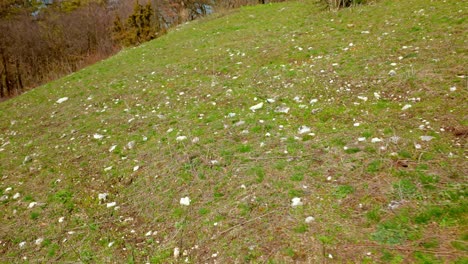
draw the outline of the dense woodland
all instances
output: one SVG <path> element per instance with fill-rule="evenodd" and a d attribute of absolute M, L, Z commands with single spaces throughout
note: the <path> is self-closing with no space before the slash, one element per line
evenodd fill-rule
<path fill-rule="evenodd" d="M 265 0 L 1 0 L 0 5 L 0 98 L 8 98 L 19 94 L 41 84 L 77 70 L 85 66 L 108 57 L 125 46 L 133 46 L 155 38 L 165 33 L 170 27 L 205 15 L 211 12 L 233 8 L 249 4 L 265 3 Z"/>

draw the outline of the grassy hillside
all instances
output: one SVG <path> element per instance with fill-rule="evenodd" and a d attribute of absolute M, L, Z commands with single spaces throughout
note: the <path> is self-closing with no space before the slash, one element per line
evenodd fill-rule
<path fill-rule="evenodd" d="M 112 58 L 0 104 L 0 262 L 63 263 L 69 262 L 100 263 L 414 263 L 467 263 L 468 238 L 467 227 L 467 88 L 466 1 L 382 0 L 377 4 L 330 12 L 313 0 L 242 8 L 229 14 L 185 24 L 159 39 L 120 53 Z M 189 196 L 189 206 L 179 203 Z"/>

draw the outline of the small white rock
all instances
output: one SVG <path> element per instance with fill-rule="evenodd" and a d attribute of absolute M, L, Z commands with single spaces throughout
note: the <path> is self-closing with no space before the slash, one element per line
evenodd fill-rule
<path fill-rule="evenodd" d="M 111 247 L 112 247 L 115 242 L 113 241 L 109 243 L 108 244 L 109 249 Z"/>
<path fill-rule="evenodd" d="M 93 135 L 93 138 L 99 140 L 101 140 L 104 136 L 100 134 L 97 134 L 97 133 Z"/>
<path fill-rule="evenodd" d="M 258 110 L 262 108 L 263 106 L 263 102 L 260 103 L 250 107 L 249 109 L 254 112 L 256 111 L 254 110 Z"/>
<path fill-rule="evenodd" d="M 390 76 L 395 76 L 396 75 L 396 71 L 394 70 L 390 70 L 388 74 Z"/>
<path fill-rule="evenodd" d="M 176 136 L 176 141 L 180 142 L 185 140 L 188 138 L 185 136 L 178 136 L 177 138 Z"/>
<path fill-rule="evenodd" d="M 99 193 L 98 196 L 98 200 L 101 201 L 105 201 L 107 199 L 108 195 L 108 193 Z"/>
<path fill-rule="evenodd" d="M 39 245 L 45 240 L 43 238 L 39 238 L 35 240 L 35 244 L 38 245 Z"/>
<path fill-rule="evenodd" d="M 199 137 L 195 137 L 192 139 L 192 143 L 194 143 L 194 144 L 199 142 L 200 138 L 199 140 Z"/>
<path fill-rule="evenodd" d="M 173 254 L 174 258 L 176 258 L 177 259 L 180 255 L 180 250 L 177 246 L 175 249 L 174 247 Z"/>
<path fill-rule="evenodd" d="M 116 206 L 116 202 L 109 202 L 111 203 L 107 203 L 106 206 L 108 208 L 110 208 Z"/>
<path fill-rule="evenodd" d="M 138 166 L 134 166 L 133 170 L 134 172 L 138 171 L 140 167 L 137 165 Z"/>
<path fill-rule="evenodd" d="M 135 145 L 135 141 L 131 141 L 127 143 L 127 148 L 129 149 L 133 149 Z"/>
<path fill-rule="evenodd" d="M 314 220 L 315 222 L 315 218 L 311 216 L 307 216 L 309 217 L 306 217 L 305 222 L 306 223 L 308 224 L 313 222 Z"/>
<path fill-rule="evenodd" d="M 371 141 L 371 143 L 375 143 L 382 142 L 382 139 L 378 138 L 372 138 Z"/>
<path fill-rule="evenodd" d="M 456 91 L 457 89 L 454 85 L 452 88 L 451 86 L 449 90 L 452 92 Z"/>
<path fill-rule="evenodd" d="M 26 245 L 26 242 L 24 241 L 19 243 L 19 247 L 22 248 Z"/>
<path fill-rule="evenodd" d="M 18 199 L 20 197 L 20 193 L 15 193 L 13 197 L 11 198 L 15 199 Z"/>
<path fill-rule="evenodd" d="M 283 113 L 287 114 L 289 112 L 290 108 L 285 106 L 279 106 L 275 108 L 274 112 L 279 113 Z"/>
<path fill-rule="evenodd" d="M 183 205 L 188 206 L 190 205 L 190 201 L 191 201 L 189 197 L 187 196 L 188 197 L 184 197 L 180 199 L 180 204 Z"/>
<path fill-rule="evenodd" d="M 401 110 L 404 111 L 412 107 L 412 105 L 408 104 L 407 104 L 403 106 Z"/>
<path fill-rule="evenodd" d="M 422 136 L 419 138 L 423 141 L 430 141 L 435 137 L 429 136 Z"/>
<path fill-rule="evenodd" d="M 37 202 L 31 202 L 30 204 L 29 202 L 28 208 L 32 208 L 37 205 Z"/>
<path fill-rule="evenodd" d="M 303 134 L 311 132 L 311 128 L 307 126 L 303 125 L 304 126 L 300 126 L 298 129 L 298 133 L 300 134 Z"/>
<path fill-rule="evenodd" d="M 301 198 L 296 197 L 292 199 L 291 202 L 291 206 L 294 207 L 301 206 L 303 205 L 303 201 L 302 203 Z"/>
<path fill-rule="evenodd" d="M 365 102 L 368 100 L 368 97 L 364 96 L 358 96 L 358 100 L 359 99 Z"/>
<path fill-rule="evenodd" d="M 55 102 L 59 104 L 60 104 L 68 100 L 70 98 L 66 97 L 64 97 L 59 99 Z"/>
<path fill-rule="evenodd" d="M 66 217 L 60 217 L 58 221 L 60 223 L 64 222 L 65 218 Z"/>
<path fill-rule="evenodd" d="M 109 152 L 113 152 L 117 146 L 118 145 L 114 145 L 109 148 Z"/>
<path fill-rule="evenodd" d="M 414 144 L 415 149 L 420 149 L 423 147 L 419 144 Z"/>

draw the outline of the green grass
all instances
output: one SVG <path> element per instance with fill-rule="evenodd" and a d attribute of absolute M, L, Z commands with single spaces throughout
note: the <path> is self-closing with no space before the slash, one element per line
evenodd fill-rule
<path fill-rule="evenodd" d="M 466 129 L 466 80 L 458 76 L 466 74 L 465 14 L 466 4 L 462 1 L 382 0 L 372 4 L 332 12 L 316 1 L 289 2 L 246 7 L 182 25 L 157 40 L 121 52 L 113 57 L 0 104 L 0 263 L 14 263 L 32 261 L 58 263 L 74 261 L 93 263 L 112 262 L 145 263 L 209 262 L 228 263 L 320 263 L 329 261 L 358 263 L 466 263 L 467 198 L 465 136 L 456 135 L 455 131 Z M 304 205 L 291 209 L 291 198 L 300 197 Z M 182 206 L 179 199 L 190 196 L 190 206 Z M 274 112 L 280 106 L 290 107 L 289 113 Z M 264 107 L 254 112 L 248 108 L 261 102 Z M 311 132 L 299 134 L 300 126 L 310 127 Z M 181 256 L 176 260 L 172 254 L 177 246 Z M 106 201 L 99 201 L 98 194 L 108 193 Z M 55 102 L 63 96 L 70 99 L 60 105 Z M 308 215 L 317 219 L 311 223 L 304 223 Z M 422 141 L 420 136 L 433 136 L 431 141 Z M 389 70 L 395 70 L 396 76 L 389 76 Z M 103 135 L 103 139 L 94 139 L 95 134 Z M 402 111 L 407 103 L 413 107 Z"/>

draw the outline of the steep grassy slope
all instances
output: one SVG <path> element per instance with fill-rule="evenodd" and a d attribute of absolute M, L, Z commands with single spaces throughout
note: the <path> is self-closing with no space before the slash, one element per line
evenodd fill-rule
<path fill-rule="evenodd" d="M 159 39 L 128 50 L 86 69 L 0 104 L 0 263 L 35 262 L 196 263 L 302 263 L 404 263 L 466 263 L 468 247 L 466 185 L 467 88 L 466 79 L 466 1 L 385 0 L 374 5 L 329 12 L 317 3 L 308 1 L 247 7 L 227 15 L 186 24 Z M 189 196 L 190 206 L 180 204 L 181 198 Z M 292 206 L 292 198 L 300 198 L 302 205 Z M 175 247 L 180 251 L 179 258 L 174 257 Z"/>

